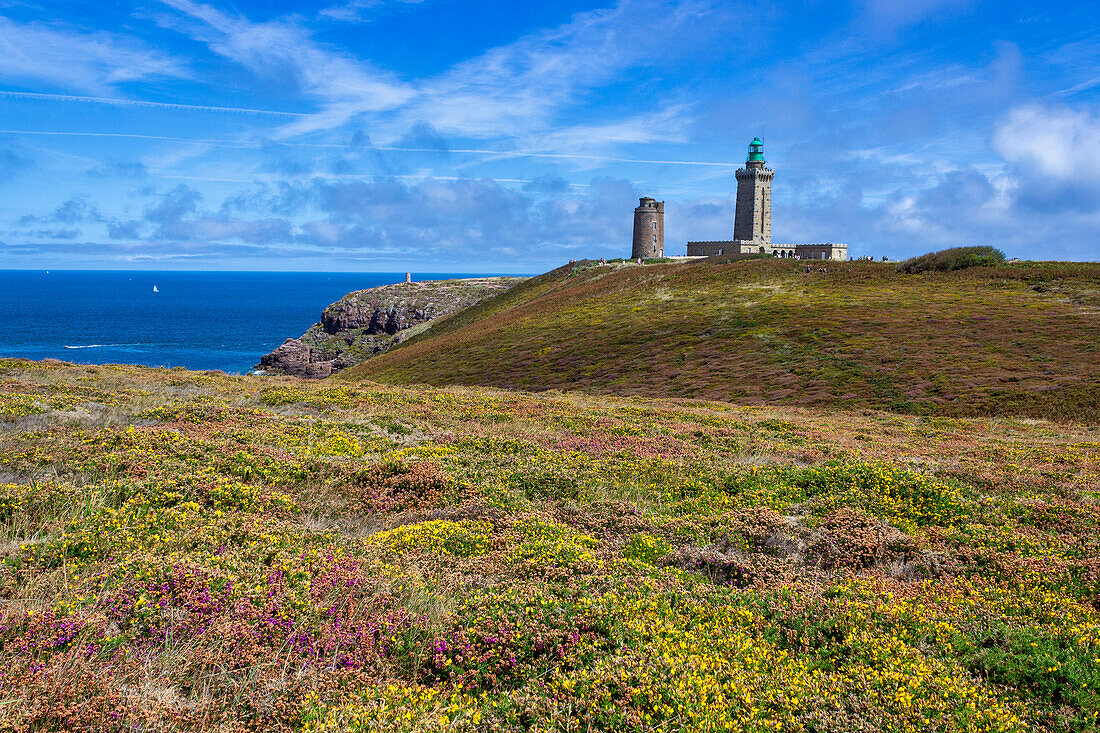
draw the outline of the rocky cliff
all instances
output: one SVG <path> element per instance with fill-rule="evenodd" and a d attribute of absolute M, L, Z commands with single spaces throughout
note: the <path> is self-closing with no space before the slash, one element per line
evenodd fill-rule
<path fill-rule="evenodd" d="M 255 370 L 312 378 L 323 378 L 388 350 L 408 336 L 427 329 L 433 320 L 449 315 L 504 291 L 525 279 L 521 277 L 488 277 L 393 284 L 350 293 L 323 310 L 320 321 L 298 338 L 290 338 L 261 359 Z"/>

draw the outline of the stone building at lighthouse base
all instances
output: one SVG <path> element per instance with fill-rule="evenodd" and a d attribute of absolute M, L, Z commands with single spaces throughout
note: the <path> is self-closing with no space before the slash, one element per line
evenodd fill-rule
<path fill-rule="evenodd" d="M 848 260 L 847 245 L 842 243 L 788 244 L 776 243 L 760 244 L 750 241 L 729 240 L 731 241 L 688 241 L 687 246 L 687 256 L 706 257 L 724 255 L 747 257 L 753 255 L 766 255 L 778 258 L 791 258 L 811 260 Z"/>

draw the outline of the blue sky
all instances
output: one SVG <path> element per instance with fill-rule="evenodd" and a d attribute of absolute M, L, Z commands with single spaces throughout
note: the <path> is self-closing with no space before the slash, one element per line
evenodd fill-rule
<path fill-rule="evenodd" d="M 901 257 L 959 244 L 992 244 L 1019 258 L 1100 260 L 1100 15 L 1094 2 L 1023 2 L 976 0 L 859 0 L 855 2 L 579 1 L 340 0 L 225 3 L 178 0 L 103 3 L 0 0 L 0 267 L 538 272 L 575 258 L 628 255 L 633 208 L 642 194 L 666 200 L 666 252 L 682 255 L 686 240 L 732 237 L 733 176 L 753 135 L 763 135 L 770 167 L 775 168 L 773 230 L 776 241 L 847 241 L 850 254 Z"/>

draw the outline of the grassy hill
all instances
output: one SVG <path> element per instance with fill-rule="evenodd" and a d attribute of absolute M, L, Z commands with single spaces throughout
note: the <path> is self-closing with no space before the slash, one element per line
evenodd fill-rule
<path fill-rule="evenodd" d="M 557 389 L 629 395 L 688 397 L 803 406 L 872 407 L 919 414 L 1049 416 L 1083 420 L 1100 413 L 1100 263 L 1015 263 L 943 273 L 902 274 L 889 264 L 862 262 L 827 263 L 828 273 L 804 272 L 806 263 L 763 260 L 728 262 L 708 260 L 682 264 L 645 265 L 580 263 L 557 269 L 463 312 L 391 352 L 340 374 L 341 379 L 367 379 L 396 384 L 467 384 L 531 390 Z"/>
<path fill-rule="evenodd" d="M 1017 418 L 951 418 L 693 401 L 361 384 L 0 359 L 0 731 L 553 731 L 1002 731 L 1096 731 L 1100 724 L 1100 427 Z M 672 281 L 669 271 L 639 269 L 637 276 Z M 554 292 L 551 277 L 524 287 Z"/>

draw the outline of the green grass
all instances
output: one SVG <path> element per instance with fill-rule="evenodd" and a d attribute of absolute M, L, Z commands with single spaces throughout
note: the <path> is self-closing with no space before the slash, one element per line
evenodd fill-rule
<path fill-rule="evenodd" d="M 830 263 L 827 273 L 805 272 L 803 263 L 768 261 L 717 262 L 704 261 L 642 267 L 579 262 L 545 274 L 449 318 L 390 352 L 341 374 L 339 379 L 368 379 L 394 384 L 479 385 L 528 390 L 579 389 L 587 392 L 732 400 L 737 402 L 881 409 L 928 415 L 1009 415 L 1084 420 L 1100 411 L 1100 263 L 1016 263 L 913 275 L 896 272 L 893 266 L 866 262 Z"/>

